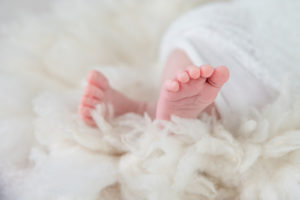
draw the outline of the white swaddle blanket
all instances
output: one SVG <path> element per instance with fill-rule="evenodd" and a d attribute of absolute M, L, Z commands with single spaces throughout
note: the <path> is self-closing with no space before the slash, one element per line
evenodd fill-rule
<path fill-rule="evenodd" d="M 163 40 L 161 48 L 161 58 L 164 63 L 170 51 L 176 48 L 184 49 L 195 65 L 207 64 L 211 64 L 212 66 L 225 65 L 230 69 L 231 74 L 231 78 L 221 91 L 216 101 L 216 105 L 222 114 L 247 112 L 249 107 L 259 107 L 271 101 L 274 96 L 283 78 L 287 75 L 295 87 L 300 87 L 300 11 L 300 0 L 294 0 L 283 1 L 279 0 L 266 0 L 262 1 L 256 0 L 251 1 L 242 0 L 238 1 L 228 2 L 210 4 L 193 10 L 180 18 L 170 27 Z"/>

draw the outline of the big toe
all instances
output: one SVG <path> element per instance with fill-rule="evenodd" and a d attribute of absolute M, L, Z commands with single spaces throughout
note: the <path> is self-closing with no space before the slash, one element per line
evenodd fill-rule
<path fill-rule="evenodd" d="M 217 67 L 214 71 L 214 72 L 211 77 L 207 79 L 208 83 L 215 87 L 219 88 L 223 86 L 225 82 L 227 82 L 229 78 L 229 71 L 227 67 L 223 66 L 221 66 Z"/>
<path fill-rule="evenodd" d="M 109 84 L 107 79 L 103 74 L 98 71 L 94 70 L 92 70 L 89 74 L 87 80 L 89 84 L 95 85 L 95 86 L 100 88 L 104 90 L 108 88 Z"/>

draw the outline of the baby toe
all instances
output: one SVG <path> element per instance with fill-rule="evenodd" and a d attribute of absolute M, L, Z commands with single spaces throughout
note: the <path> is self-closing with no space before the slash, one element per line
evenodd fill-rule
<path fill-rule="evenodd" d="M 208 65 L 202 65 L 200 68 L 201 73 L 201 77 L 206 78 L 210 77 L 213 73 L 214 72 L 214 68 L 212 66 Z"/>
<path fill-rule="evenodd" d="M 79 109 L 79 112 L 83 119 L 84 118 L 91 118 L 91 112 L 93 109 L 89 107 L 82 105 L 81 105 Z"/>
<path fill-rule="evenodd" d="M 91 113 L 93 109 L 93 108 L 86 106 L 82 104 L 79 109 L 79 113 L 83 121 L 88 125 L 92 126 L 96 126 L 96 124 L 93 119 L 91 115 Z"/>
<path fill-rule="evenodd" d="M 89 117 L 85 117 L 87 118 L 82 118 L 85 123 L 90 126 L 95 127 L 96 125 L 95 121 L 91 118 Z"/>
<path fill-rule="evenodd" d="M 90 85 L 86 88 L 84 97 L 89 97 L 94 98 L 100 100 L 102 99 L 104 95 L 103 91 L 95 86 L 91 85 Z"/>
<path fill-rule="evenodd" d="M 175 92 L 179 91 L 179 83 L 176 81 L 172 80 L 168 80 L 165 82 L 165 86 L 166 90 L 170 91 L 171 92 Z"/>
<path fill-rule="evenodd" d="M 193 79 L 198 79 L 200 76 L 200 68 L 195 66 L 192 66 L 188 68 L 188 72 L 189 76 Z"/>
<path fill-rule="evenodd" d="M 108 81 L 104 75 L 98 71 L 94 70 L 92 70 L 89 74 L 87 79 L 89 84 L 95 85 L 95 86 L 100 88 L 104 90 L 108 88 L 109 84 Z"/>
<path fill-rule="evenodd" d="M 82 105 L 85 106 L 92 108 L 95 108 L 97 104 L 98 105 L 100 102 L 100 101 L 96 99 L 92 98 L 84 97 L 82 100 Z"/>
<path fill-rule="evenodd" d="M 176 75 L 178 81 L 182 83 L 187 83 L 190 79 L 190 78 L 187 72 L 185 71 L 179 71 L 181 72 L 177 73 L 177 77 Z"/>
<path fill-rule="evenodd" d="M 210 78 L 207 79 L 208 83 L 213 86 L 218 88 L 222 87 L 225 82 L 228 81 L 229 77 L 229 71 L 227 67 L 223 66 L 220 66 L 216 68 Z"/>

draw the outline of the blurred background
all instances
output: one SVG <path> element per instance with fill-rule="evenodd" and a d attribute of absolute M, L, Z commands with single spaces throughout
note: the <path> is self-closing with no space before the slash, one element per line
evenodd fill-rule
<path fill-rule="evenodd" d="M 45 12 L 48 8 L 51 1 L 47 0 L 26 0 L 22 1 L 18 0 L 0 0 L 0 22 L 2 22 L 6 20 L 10 20 L 16 18 L 16 16 L 25 14 L 26 13 L 30 12 L 34 13 L 38 13 Z"/>

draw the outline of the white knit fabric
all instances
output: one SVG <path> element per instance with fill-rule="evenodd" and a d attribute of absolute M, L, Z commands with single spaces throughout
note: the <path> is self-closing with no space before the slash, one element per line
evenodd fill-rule
<path fill-rule="evenodd" d="M 300 1 L 295 0 L 283 1 L 278 0 L 252 1 L 245 1 L 241 0 L 239 1 L 216 3 L 195 9 L 181 17 L 170 27 L 163 40 L 161 50 L 161 58 L 163 62 L 171 51 L 176 48 L 184 49 L 195 65 L 210 64 L 214 66 L 225 65 L 230 68 L 231 76 L 229 81 L 222 90 L 216 101 L 217 106 L 223 116 L 227 113 L 242 113 L 247 112 L 249 107 L 254 106 L 258 108 L 263 105 L 271 101 L 275 95 L 282 79 L 287 76 L 294 81 L 296 87 L 300 87 L 300 82 L 298 77 L 300 77 L 300 16 L 299 12 L 300 8 Z"/>

